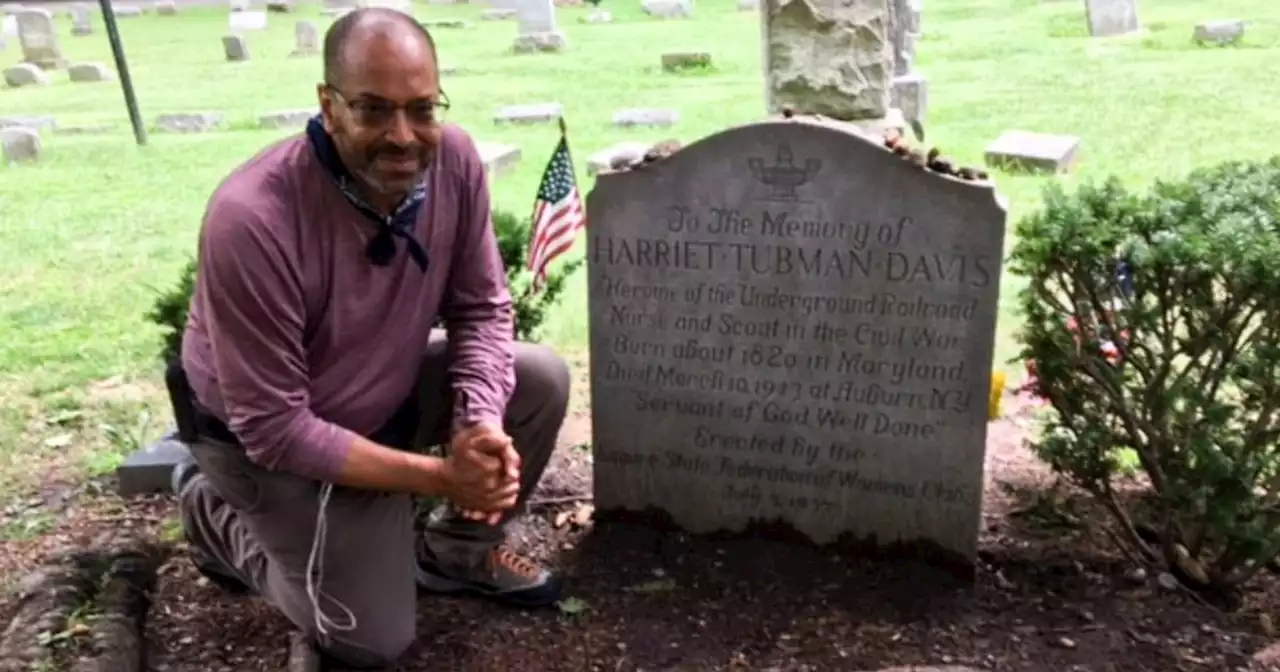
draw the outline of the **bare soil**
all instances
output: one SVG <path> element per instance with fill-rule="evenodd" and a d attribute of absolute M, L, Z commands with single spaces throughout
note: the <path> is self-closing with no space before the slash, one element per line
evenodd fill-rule
<path fill-rule="evenodd" d="M 1266 670 L 1253 656 L 1268 644 L 1272 617 L 1280 603 L 1280 581 L 1268 574 L 1254 584 L 1243 609 L 1227 615 L 1126 566 L 1101 532 L 1107 520 L 1089 503 L 1060 488 L 1024 445 L 1032 410 L 1024 399 L 1009 397 L 1010 415 L 990 425 L 981 559 L 976 583 L 967 584 L 919 563 L 851 559 L 814 549 L 758 539 L 712 540 L 618 524 L 596 526 L 589 518 L 590 483 L 589 420 L 584 412 L 570 417 L 559 451 L 528 515 L 510 530 L 517 545 L 566 573 L 572 598 L 559 609 L 530 612 L 503 609 L 475 599 L 422 597 L 418 640 L 399 670 L 523 671 L 742 670 L 873 670 L 904 665 L 963 666 L 994 671 Z M 241 672 L 285 670 L 290 640 L 290 625 L 258 598 L 229 596 L 198 577 L 175 543 L 176 552 L 162 565 L 146 629 L 151 670 L 175 672 Z M 15 577 L 56 548 L 85 544 L 105 529 L 132 527 L 171 537 L 171 499 L 160 497 L 124 502 L 109 494 L 110 484 L 92 483 L 46 498 L 62 520 L 54 532 L 38 539 L 0 544 L 0 576 Z M 71 636 L 58 658 L 69 666 L 85 647 Z M 0 624 L 7 623 L 15 608 L 11 599 L 0 605 Z"/>

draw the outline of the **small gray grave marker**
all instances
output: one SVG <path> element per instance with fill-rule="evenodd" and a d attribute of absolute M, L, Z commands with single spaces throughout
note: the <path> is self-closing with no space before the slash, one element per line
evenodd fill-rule
<path fill-rule="evenodd" d="M 129 455 L 116 470 L 120 495 L 127 497 L 170 491 L 173 471 L 178 464 L 189 458 L 190 452 L 188 446 L 171 433 L 150 445 Z"/>
<path fill-rule="evenodd" d="M 553 0 L 518 0 L 517 8 L 518 35 L 513 45 L 513 52 L 518 53 L 553 52 L 563 50 L 567 43 L 563 34 L 557 29 L 556 18 L 556 8 Z"/>
<path fill-rule="evenodd" d="M 1201 23 L 1196 26 L 1193 32 L 1193 41 L 1200 43 L 1213 43 L 1218 45 L 1233 44 L 1242 38 L 1245 28 L 1245 22 L 1241 20 L 1215 20 Z"/>
<path fill-rule="evenodd" d="M 48 78 L 41 68 L 31 63 L 20 63 L 20 64 L 7 68 L 3 72 L 5 82 L 7 86 L 15 88 L 26 86 L 48 85 Z"/>
<path fill-rule="evenodd" d="M 1090 35 L 1094 37 L 1109 37 L 1123 35 L 1138 31 L 1140 27 L 1137 8 L 1137 0 L 1086 0 L 1086 12 Z"/>
<path fill-rule="evenodd" d="M 560 119 L 563 115 L 563 104 L 550 102 L 509 106 L 502 108 L 495 113 L 494 121 L 497 125 L 503 123 L 528 124 L 548 123 Z"/>
<path fill-rule="evenodd" d="M 105 64 L 97 62 L 83 62 L 71 65 L 68 69 L 68 73 L 70 81 L 75 82 L 96 82 L 111 81 L 115 79 L 115 75 Z"/>
<path fill-rule="evenodd" d="M 246 61 L 250 59 L 250 52 L 246 41 L 244 37 L 237 35 L 227 35 L 222 38 L 222 42 L 224 49 L 224 54 L 227 61 L 232 62 Z"/>
<path fill-rule="evenodd" d="M 686 18 L 692 16 L 693 10 L 693 3 L 689 0 L 642 0 L 642 9 L 646 14 L 660 18 Z"/>
<path fill-rule="evenodd" d="M 175 113 L 158 115 L 156 122 L 157 130 L 168 132 L 191 133 L 213 130 L 222 125 L 224 118 L 221 113 L 211 112 L 204 113 Z"/>
<path fill-rule="evenodd" d="M 748 531 L 755 525 L 789 529 L 816 543 L 856 546 L 861 542 L 917 553 L 972 574 L 981 522 L 987 417 L 1007 213 L 992 184 L 966 182 L 917 168 L 845 124 L 780 120 L 740 126 L 701 140 L 641 170 L 600 173 L 587 199 L 587 244 L 595 505 L 598 520 L 622 517 L 673 521 L 691 532 Z"/>
<path fill-rule="evenodd" d="M 497 176 L 508 171 L 516 165 L 521 158 L 521 150 L 516 146 L 497 143 L 491 143 L 479 142 L 476 146 L 487 171 L 492 176 Z"/>
<path fill-rule="evenodd" d="M 679 119 L 679 112 L 674 110 L 660 109 L 645 109 L 636 108 L 622 110 L 614 113 L 612 121 L 613 125 L 621 127 L 647 126 L 652 127 L 668 127 L 676 124 Z"/>
<path fill-rule="evenodd" d="M 0 152 L 7 163 L 19 163 L 37 161 L 41 154 L 43 149 L 41 138 L 37 130 L 25 127 L 9 127 L 0 129 Z"/>
<path fill-rule="evenodd" d="M 315 24 L 309 21 L 298 21 L 295 26 L 295 47 L 290 57 L 311 57 L 318 53 L 320 46 L 320 39 L 318 30 Z"/>
<path fill-rule="evenodd" d="M 483 12 L 481 16 L 483 20 L 494 21 L 511 19 L 516 17 L 517 10 L 513 9 L 488 9 Z"/>
<path fill-rule="evenodd" d="M 266 129 L 300 128 L 305 126 L 310 119 L 318 112 L 313 109 L 298 109 L 273 112 L 259 117 L 259 127 Z"/>
<path fill-rule="evenodd" d="M 988 165 L 996 168 L 1040 172 L 1069 172 L 1076 163 L 1081 140 L 1074 136 L 1045 134 L 1014 130 L 1005 132 L 986 149 L 985 156 Z"/>
<path fill-rule="evenodd" d="M 70 17 L 72 21 L 72 30 L 71 32 L 73 36 L 85 36 L 93 34 L 93 22 L 91 13 L 88 7 L 81 5 L 73 5 L 69 10 Z"/>

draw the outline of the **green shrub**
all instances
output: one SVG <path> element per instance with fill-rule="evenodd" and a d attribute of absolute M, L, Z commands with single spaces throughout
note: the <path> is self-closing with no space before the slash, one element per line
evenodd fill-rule
<path fill-rule="evenodd" d="M 1147 194 L 1129 192 L 1114 179 L 1067 194 L 1057 185 L 1047 189 L 1043 210 L 1019 222 L 1010 268 L 1030 281 L 1018 300 L 1026 323 L 1020 336 L 1025 360 L 1035 363 L 1041 391 L 1053 408 L 1034 447 L 1050 465 L 1098 498 L 1118 523 L 1114 538 L 1137 562 L 1167 568 L 1194 588 L 1230 594 L 1280 553 L 1280 208 L 1280 157 L 1264 163 L 1234 162 L 1200 170 L 1180 181 L 1158 182 Z M 1125 292 L 1115 273 L 1117 259 L 1132 266 L 1132 292 Z M 1125 497 L 1124 486 L 1137 486 L 1141 496 Z M 1108 342 L 1114 345 L 1111 357 L 1102 351 Z"/>
<path fill-rule="evenodd" d="M 532 279 L 531 274 L 525 270 L 530 224 L 508 213 L 494 211 L 493 221 L 514 304 L 516 339 L 523 341 L 536 341 L 541 335 L 541 328 L 550 311 L 559 301 L 567 279 L 582 263 L 581 259 L 562 264 L 548 275 L 546 283 L 537 294 L 528 292 Z M 167 363 L 179 356 L 191 296 L 194 289 L 196 265 L 194 259 L 185 265 L 175 287 L 159 295 L 146 317 L 151 321 L 162 328 L 163 346 L 159 357 Z"/>

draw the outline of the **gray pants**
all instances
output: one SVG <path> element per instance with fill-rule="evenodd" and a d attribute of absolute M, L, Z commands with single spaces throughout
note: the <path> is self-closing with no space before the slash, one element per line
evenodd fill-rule
<path fill-rule="evenodd" d="M 179 502 L 183 525 L 192 543 L 219 560 L 305 632 L 316 638 L 315 612 L 307 590 L 307 573 L 318 509 L 321 483 L 291 474 L 265 470 L 251 463 L 239 446 L 204 440 L 191 447 L 200 471 Z M 341 622 L 344 606 L 354 618 L 355 628 L 329 633 L 322 646 L 330 656 L 357 668 L 387 665 L 400 656 L 415 639 L 416 620 L 414 508 L 410 496 L 334 487 L 327 508 L 327 533 L 321 557 L 323 564 L 321 607 L 325 615 Z M 535 489 L 552 453 L 566 413 L 571 380 L 565 361 L 548 348 L 527 344 L 516 344 L 516 386 L 504 423 L 522 457 L 521 506 Z M 419 432 L 414 448 L 447 443 L 452 400 L 443 340 L 434 337 L 422 374 Z M 504 539 L 503 528 L 448 517 L 429 523 L 423 541 L 442 562 L 473 565 Z"/>

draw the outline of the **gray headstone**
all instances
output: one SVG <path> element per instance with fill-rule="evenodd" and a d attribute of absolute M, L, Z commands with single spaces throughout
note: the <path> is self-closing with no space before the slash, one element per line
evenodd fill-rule
<path fill-rule="evenodd" d="M 706 68 L 711 66 L 712 61 L 711 54 L 706 52 L 669 52 L 661 55 L 661 64 L 664 71 L 677 71 L 692 68 Z"/>
<path fill-rule="evenodd" d="M 230 34 L 238 34 L 244 32 L 266 30 L 268 26 L 268 14 L 264 11 L 240 11 L 228 14 L 228 26 Z"/>
<path fill-rule="evenodd" d="M 800 0 L 782 0 L 768 5 L 764 12 L 764 53 L 767 110 L 774 115 L 786 106 L 808 113 L 845 121 L 879 119 L 888 115 L 894 65 L 891 15 L 887 0 L 844 0 L 832 3 L 808 3 L 798 10 Z"/>
<path fill-rule="evenodd" d="M 556 17 L 556 8 L 553 0 L 518 0 L 517 7 L 518 35 L 513 45 L 513 51 L 517 53 L 552 52 L 563 50 L 567 43 L 565 37 L 557 28 Z"/>
<path fill-rule="evenodd" d="M 128 497 L 170 491 L 173 470 L 177 464 L 188 459 L 190 452 L 188 446 L 173 435 L 169 435 L 143 449 L 130 454 L 117 469 L 117 475 L 120 495 Z"/>
<path fill-rule="evenodd" d="M 224 116 L 220 113 L 209 112 L 205 113 L 176 113 L 159 115 L 156 120 L 156 129 L 161 131 L 185 133 L 202 132 L 216 129 L 223 124 Z"/>
<path fill-rule="evenodd" d="M 684 18 L 691 17 L 693 12 L 693 2 L 689 0 L 642 0 L 642 11 L 651 16 L 662 18 Z"/>
<path fill-rule="evenodd" d="M 30 128 L 39 131 L 52 131 L 58 128 L 56 118 L 50 115 L 41 115 L 37 116 L 18 116 L 0 117 L 0 128 L 10 128 L 17 127 Z"/>
<path fill-rule="evenodd" d="M 495 177 L 510 170 L 518 163 L 521 157 L 521 150 L 515 146 L 498 143 L 491 143 L 479 142 L 476 146 L 487 171 L 491 177 Z"/>
<path fill-rule="evenodd" d="M 7 163 L 18 163 L 34 161 L 38 159 L 43 149 L 41 139 L 37 130 L 24 127 L 9 127 L 0 129 L 0 152 Z"/>
<path fill-rule="evenodd" d="M 671 126 L 677 123 L 679 119 L 679 112 L 674 110 L 658 109 L 641 109 L 637 108 L 622 110 L 614 113 L 612 122 L 614 126 L 627 127 L 641 126 L 658 127 L 664 127 Z"/>
<path fill-rule="evenodd" d="M 1080 138 L 1073 136 L 1037 133 L 1014 130 L 1005 132 L 985 150 L 985 160 L 988 165 L 1000 169 L 1020 171 L 1060 173 L 1072 170 L 1078 158 L 1078 153 L 1081 142 Z"/>
<path fill-rule="evenodd" d="M 586 168 L 588 175 L 593 175 L 610 170 L 616 162 L 624 162 L 629 165 L 641 160 L 651 144 L 633 141 L 620 143 L 592 154 L 588 159 Z"/>
<path fill-rule="evenodd" d="M 144 12 L 142 8 L 134 5 L 123 5 L 113 6 L 114 15 L 118 18 L 134 18 L 142 16 Z"/>
<path fill-rule="evenodd" d="M 61 50 L 57 32 L 52 13 L 47 10 L 27 8 L 15 14 L 18 27 L 19 39 L 23 53 L 23 61 L 47 70 L 61 68 L 65 63 Z"/>
<path fill-rule="evenodd" d="M 1201 23 L 1196 26 L 1193 32 L 1193 41 L 1200 43 L 1229 44 L 1237 42 L 1243 35 L 1245 27 L 1245 22 L 1241 20 L 1215 20 Z"/>
<path fill-rule="evenodd" d="M 1137 0 L 1086 0 L 1086 12 L 1090 35 L 1094 37 L 1108 37 L 1128 34 L 1138 31 L 1140 27 L 1137 6 Z"/>
<path fill-rule="evenodd" d="M 93 21 L 91 12 L 87 6 L 81 5 L 75 5 L 70 8 L 69 13 L 73 24 L 71 32 L 73 36 L 86 36 L 93 34 Z"/>
<path fill-rule="evenodd" d="M 315 24 L 309 21 L 298 21 L 295 26 L 295 45 L 294 50 L 291 54 L 292 57 L 310 57 L 316 55 L 320 48 L 320 39 L 318 30 Z"/>
<path fill-rule="evenodd" d="M 759 7 L 759 0 L 738 0 L 737 5 L 737 9 L 740 11 L 758 11 Z"/>
<path fill-rule="evenodd" d="M 563 115 L 563 105 L 554 102 L 540 103 L 508 106 L 500 109 L 495 113 L 494 122 L 499 123 L 532 124 L 547 123 L 560 119 Z"/>
<path fill-rule="evenodd" d="M 595 504 L 598 516 L 650 516 L 655 508 L 692 532 L 744 531 L 754 522 L 776 530 L 786 526 L 821 544 L 858 540 L 917 550 L 934 559 L 972 568 L 980 525 L 987 416 L 1006 220 L 1003 200 L 990 183 L 966 182 L 917 168 L 844 124 L 799 120 L 771 121 L 734 128 L 698 142 L 641 170 L 601 173 L 586 203 Z"/>
<path fill-rule="evenodd" d="M 222 38 L 224 53 L 226 60 L 232 62 L 246 61 L 250 59 L 250 52 L 246 41 L 244 37 L 236 35 L 227 35 Z"/>
<path fill-rule="evenodd" d="M 612 16 L 610 12 L 604 10 L 594 9 L 584 16 L 580 17 L 580 22 L 589 24 L 612 23 Z"/>
<path fill-rule="evenodd" d="M 471 27 L 471 23 L 467 21 L 459 19 L 434 19 L 421 21 L 420 24 L 429 29 L 434 29 L 438 28 L 447 29 L 462 29 Z"/>
<path fill-rule="evenodd" d="M 517 11 L 514 9 L 487 9 L 481 15 L 482 19 L 491 21 L 512 19 L 516 17 Z"/>
<path fill-rule="evenodd" d="M 75 82 L 94 82 L 111 81 L 115 79 L 114 72 L 103 63 L 95 62 L 84 62 L 71 65 L 68 69 L 68 73 L 70 81 Z"/>
<path fill-rule="evenodd" d="M 158 0 L 155 4 L 155 11 L 158 16 L 175 16 L 178 12 L 177 6 L 174 0 Z"/>
<path fill-rule="evenodd" d="M 895 77 L 893 81 L 892 101 L 893 107 L 899 109 L 905 119 L 924 121 L 927 109 L 927 81 L 925 77 L 917 72 Z"/>
<path fill-rule="evenodd" d="M 318 112 L 314 109 L 298 109 L 296 110 L 286 110 L 269 113 L 259 117 L 259 127 L 266 129 L 301 128 Z"/>
<path fill-rule="evenodd" d="M 48 79 L 45 73 L 36 65 L 29 63 L 20 63 L 20 64 L 7 68 L 3 72 L 6 85 L 10 87 L 17 87 L 48 84 Z"/>

